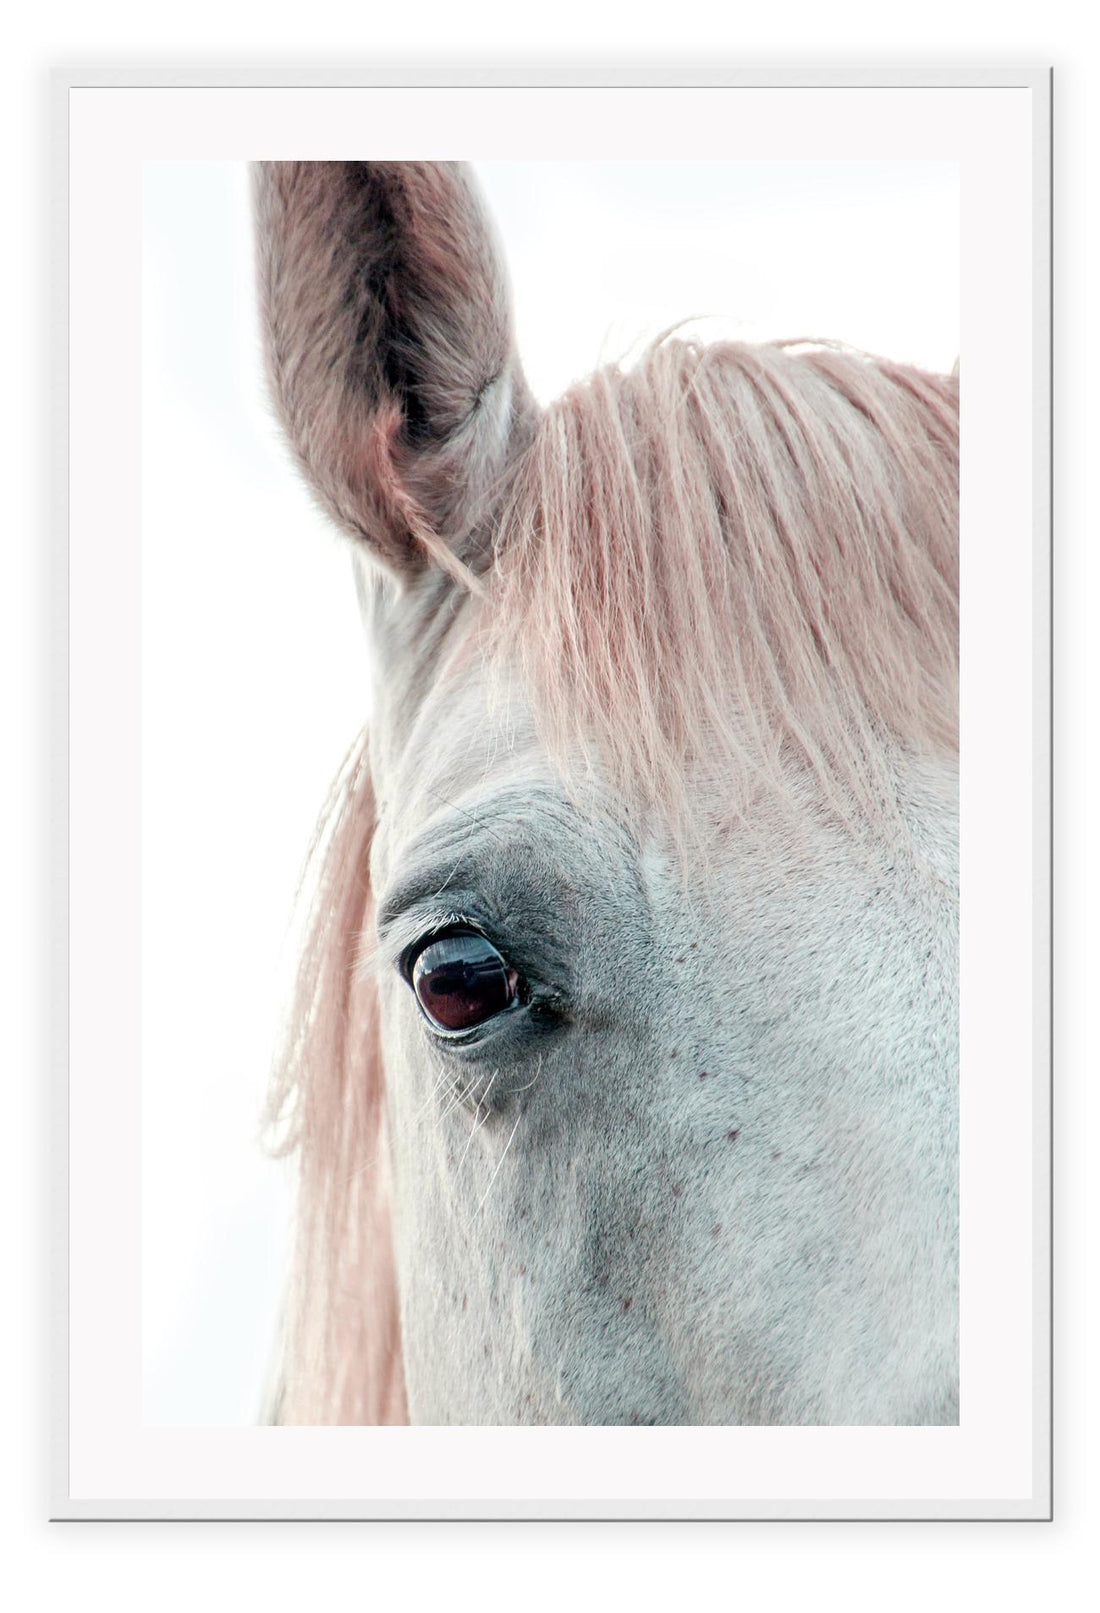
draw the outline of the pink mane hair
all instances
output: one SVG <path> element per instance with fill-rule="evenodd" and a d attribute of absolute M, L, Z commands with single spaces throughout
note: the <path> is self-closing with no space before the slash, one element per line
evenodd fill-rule
<path fill-rule="evenodd" d="M 485 586 L 483 646 L 515 675 L 517 647 L 551 749 L 563 762 L 588 745 L 624 796 L 680 810 L 687 765 L 704 766 L 729 813 L 742 813 L 760 784 L 785 790 L 791 762 L 811 769 L 847 821 L 889 822 L 892 788 L 883 741 L 948 756 L 957 752 L 958 381 L 833 348 L 694 344 L 680 340 L 656 343 L 634 369 L 605 368 L 546 410 L 505 494 Z M 365 741 L 358 742 L 338 778 L 314 842 L 314 906 L 270 1111 L 299 1153 L 298 1237 L 273 1420 L 285 1423 L 393 1423 L 407 1420 L 392 1246 L 376 983 L 358 965 L 374 923 L 368 864 L 375 810 Z"/>
<path fill-rule="evenodd" d="M 358 966 L 373 931 L 374 911 L 368 860 L 375 819 L 366 737 L 362 736 L 349 754 L 326 803 L 306 869 L 314 884 L 307 935 L 289 1020 L 269 1099 L 269 1119 L 281 1135 L 280 1151 L 298 1150 L 297 1236 L 270 1421 L 285 1424 L 399 1424 L 407 1421 L 391 1228 L 377 985 Z"/>
<path fill-rule="evenodd" d="M 742 817 L 761 786 L 788 795 L 792 770 L 811 770 L 846 823 L 870 822 L 881 835 L 896 809 L 886 747 L 890 740 L 919 753 L 957 753 L 958 559 L 958 381 L 821 344 L 701 345 L 679 339 L 658 341 L 634 368 L 607 367 L 571 389 L 546 411 L 518 471 L 503 513 L 486 617 L 487 657 L 515 677 L 517 649 L 551 750 L 559 759 L 596 757 L 623 800 L 687 812 L 703 782 L 718 792 L 719 817 Z"/>

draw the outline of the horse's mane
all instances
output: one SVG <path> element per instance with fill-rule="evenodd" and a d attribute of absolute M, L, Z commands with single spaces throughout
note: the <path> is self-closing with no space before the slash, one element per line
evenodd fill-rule
<path fill-rule="evenodd" d="M 675 807 L 687 778 L 695 801 L 714 783 L 720 813 L 738 814 L 763 784 L 784 792 L 795 768 L 810 767 L 846 820 L 869 819 L 879 831 L 893 806 L 883 741 L 941 755 L 957 750 L 958 381 L 828 346 L 698 344 L 678 339 L 658 341 L 630 370 L 611 365 L 573 388 L 545 412 L 497 523 L 499 540 L 487 591 L 490 652 L 514 677 L 518 650 L 552 750 L 559 758 L 595 756 L 624 799 Z"/>
<path fill-rule="evenodd" d="M 334 784 L 316 832 L 303 883 L 310 891 L 308 923 L 296 989 L 269 1096 L 269 1116 L 281 1151 L 298 1150 L 297 1236 L 269 1420 L 284 1424 L 390 1424 L 407 1422 L 390 1220 L 383 1082 L 376 983 L 358 968 L 363 940 L 374 924 L 368 856 L 376 818 L 365 734 L 353 746 Z"/>
<path fill-rule="evenodd" d="M 496 551 L 485 577 L 487 653 L 520 651 L 551 745 L 563 759 L 588 744 L 623 791 L 676 808 L 688 762 L 722 786 L 726 807 L 737 812 L 760 783 L 782 786 L 792 763 L 811 767 L 845 815 L 880 823 L 890 814 L 890 776 L 880 762 L 888 737 L 920 753 L 957 750 L 957 381 L 833 348 L 673 342 L 656 343 L 635 368 L 607 367 L 547 409 L 500 508 Z M 375 815 L 365 741 L 358 743 L 339 776 L 315 839 L 312 915 L 270 1109 L 300 1157 L 298 1239 L 273 1418 L 286 1423 L 389 1423 L 407 1420 L 391 1242 L 376 983 L 358 965 L 373 919 L 368 860 Z"/>

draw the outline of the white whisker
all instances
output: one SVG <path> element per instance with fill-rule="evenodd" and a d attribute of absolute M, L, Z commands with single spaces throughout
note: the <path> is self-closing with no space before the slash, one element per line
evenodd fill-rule
<path fill-rule="evenodd" d="M 466 1145 L 455 1167 L 456 1174 L 460 1171 L 475 1137 L 479 1130 L 483 1128 L 489 1116 L 488 1108 L 482 1115 L 482 1107 L 486 1102 L 499 1071 L 494 1071 L 484 1091 L 479 1098 L 475 1109 L 474 1122 Z"/>
<path fill-rule="evenodd" d="M 476 1208 L 469 1224 L 471 1226 L 485 1204 L 499 1173 L 519 1126 L 522 1115 L 522 1111 L 517 1116 L 516 1120 L 500 1158 L 493 1172 L 485 1192 Z"/>
<path fill-rule="evenodd" d="M 542 1072 L 542 1058 L 540 1054 L 537 1062 L 535 1074 L 532 1081 L 519 1088 L 515 1089 L 516 1096 L 533 1088 L 537 1082 Z"/>

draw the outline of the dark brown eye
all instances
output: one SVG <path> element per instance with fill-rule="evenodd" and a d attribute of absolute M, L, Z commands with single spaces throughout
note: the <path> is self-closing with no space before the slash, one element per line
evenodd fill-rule
<path fill-rule="evenodd" d="M 516 1001 L 520 983 L 517 973 L 486 938 L 476 932 L 468 931 L 446 935 L 426 946 L 415 959 L 410 976 L 412 987 L 426 1016 L 440 1030 L 454 1032 L 470 1029 L 507 1009 Z"/>

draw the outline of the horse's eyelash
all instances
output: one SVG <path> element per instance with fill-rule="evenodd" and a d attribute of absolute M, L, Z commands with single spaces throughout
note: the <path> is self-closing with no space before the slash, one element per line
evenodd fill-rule
<path fill-rule="evenodd" d="M 484 937 L 491 942 L 491 938 L 479 923 L 464 914 L 453 912 L 421 929 L 414 940 L 402 950 L 396 961 L 403 975 L 409 977 L 416 959 L 434 940 L 457 931 L 471 931 Z"/>
<path fill-rule="evenodd" d="M 430 919 L 421 914 L 409 916 L 405 921 L 394 926 L 393 931 L 384 941 L 376 941 L 374 947 L 364 948 L 360 955 L 357 973 L 362 977 L 376 976 L 395 966 L 406 976 L 417 954 L 436 936 L 453 929 L 468 929 L 493 940 L 479 920 L 465 913 L 450 910 Z"/>

